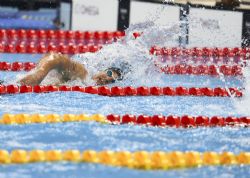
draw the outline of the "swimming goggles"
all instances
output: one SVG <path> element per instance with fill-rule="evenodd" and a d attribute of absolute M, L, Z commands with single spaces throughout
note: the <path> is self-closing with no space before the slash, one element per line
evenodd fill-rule
<path fill-rule="evenodd" d="M 115 81 L 115 79 L 113 75 L 113 71 L 110 69 L 109 69 L 105 70 L 105 71 L 107 75 L 107 76 L 112 78 L 112 80 L 108 82 L 114 83 Z"/>
<path fill-rule="evenodd" d="M 123 79 L 122 72 L 119 68 L 112 67 L 105 70 L 105 71 L 107 75 L 107 76 L 111 77 L 115 80 L 122 80 Z M 116 77 L 114 76 L 114 72 L 117 73 L 118 76 Z"/>
<path fill-rule="evenodd" d="M 114 79 L 113 72 L 113 71 L 108 69 L 107 71 L 106 69 L 106 73 L 108 77 L 113 77 Z"/>

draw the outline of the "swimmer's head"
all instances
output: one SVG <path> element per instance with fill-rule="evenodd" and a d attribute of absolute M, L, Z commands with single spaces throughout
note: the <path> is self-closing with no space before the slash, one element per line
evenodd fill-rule
<path fill-rule="evenodd" d="M 92 77 L 93 80 L 95 81 L 97 85 L 103 85 L 113 83 L 117 81 L 120 81 L 124 79 L 124 75 L 130 71 L 129 69 L 129 65 L 124 63 L 118 67 L 110 67 L 105 70 L 100 72 Z"/>
<path fill-rule="evenodd" d="M 103 85 L 113 83 L 118 80 L 122 80 L 122 74 L 120 69 L 119 68 L 115 68 L 111 67 L 105 70 L 100 72 L 92 77 L 92 78 L 96 83 L 98 85 Z"/>

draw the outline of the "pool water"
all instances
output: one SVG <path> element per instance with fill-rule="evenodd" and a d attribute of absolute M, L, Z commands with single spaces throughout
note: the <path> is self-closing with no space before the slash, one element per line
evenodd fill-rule
<path fill-rule="evenodd" d="M 43 8 L 36 11 L 20 11 L 16 8 L 14 8 L 0 7 L 0 28 L 9 29 L 7 28 L 16 29 L 56 29 L 56 27 L 53 22 L 55 19 L 57 15 L 57 11 L 55 9 L 51 9 Z"/>
<path fill-rule="evenodd" d="M 230 151 L 236 154 L 242 151 L 250 151 L 250 130 L 247 128 L 234 128 L 230 127 L 218 128 L 194 128 L 190 129 L 162 128 L 156 128 L 143 126 L 121 125 L 107 125 L 91 122 L 89 123 L 73 123 L 41 124 L 0 126 L 0 142 L 1 148 L 6 149 L 10 151 L 14 149 L 23 149 L 27 150 L 38 149 L 48 150 L 51 149 L 59 149 L 63 150 L 72 149 L 86 150 L 87 149 L 101 150 L 108 149 L 116 151 L 120 150 L 135 151 L 139 150 L 154 151 L 158 150 L 165 151 L 213 151 L 219 152 L 226 151 Z M 196 116 L 200 115 L 209 116 L 219 115 L 220 116 L 244 116 L 235 107 L 233 99 L 229 98 L 211 97 L 174 97 L 166 96 L 156 97 L 152 96 L 148 97 L 109 97 L 73 92 L 62 93 L 61 91 L 55 93 L 37 94 L 31 93 L 27 94 L 9 95 L 4 95 L 0 96 L 0 117 L 5 113 L 27 113 L 31 114 L 36 113 L 49 114 L 47 113 L 68 114 L 93 114 L 98 113 L 106 115 L 111 113 L 123 115 L 128 113 L 137 115 L 141 114 L 150 115 L 160 114 L 169 115 L 189 115 Z M 55 163 L 37 163 L 39 164 L 16 165 L 0 165 L 0 177 L 35 177 L 39 178 L 46 177 L 92 177 L 99 178 L 152 177 L 188 177 L 192 178 L 209 177 L 249 177 L 250 173 L 250 166 L 228 166 L 208 167 L 162 171 L 145 171 L 91 164 Z M 164 75 L 162 80 L 165 81 L 159 85 L 166 86 L 209 87 L 242 87 L 242 82 L 241 78 L 231 77 L 226 78 L 226 83 L 217 77 L 205 76 Z M 35 62 L 39 59 L 40 55 L 30 55 L 0 54 L 1 61 L 31 61 Z M 0 72 L 0 76 L 8 83 L 12 83 L 21 72 Z"/>

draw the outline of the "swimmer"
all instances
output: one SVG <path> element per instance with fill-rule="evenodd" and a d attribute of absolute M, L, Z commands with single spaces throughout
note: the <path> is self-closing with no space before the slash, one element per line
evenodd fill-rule
<path fill-rule="evenodd" d="M 83 82 L 85 81 L 88 74 L 88 72 L 84 66 L 84 65 L 76 61 L 72 60 L 66 55 L 54 53 L 51 53 L 46 55 L 42 58 L 40 60 L 33 72 L 27 75 L 18 82 L 22 85 L 30 85 L 32 86 L 39 85 L 52 69 L 57 71 L 59 75 L 57 77 L 59 81 L 59 82 L 54 85 L 60 85 L 66 82 L 75 80 L 79 79 Z M 91 78 L 95 81 L 96 85 L 104 85 L 116 82 L 123 79 L 123 74 L 124 76 L 122 69 L 115 67 L 110 67 L 105 70 L 98 73 Z"/>

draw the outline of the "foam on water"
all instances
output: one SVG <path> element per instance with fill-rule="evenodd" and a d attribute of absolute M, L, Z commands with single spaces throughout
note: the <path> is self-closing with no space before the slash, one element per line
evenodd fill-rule
<path fill-rule="evenodd" d="M 179 36 L 179 24 L 171 24 L 164 26 L 159 26 L 152 21 L 148 21 L 143 23 L 133 25 L 128 29 L 126 31 L 126 36 L 122 39 L 115 42 L 111 44 L 106 45 L 105 44 L 101 50 L 95 53 L 87 53 L 75 55 L 71 58 L 83 64 L 87 69 L 89 74 L 85 82 L 83 83 L 80 81 L 71 81 L 66 84 L 71 85 L 83 85 L 87 86 L 91 85 L 95 85 L 94 81 L 91 79 L 93 75 L 110 67 L 115 67 L 120 68 L 123 70 L 127 70 L 123 81 L 114 83 L 117 85 L 131 85 L 135 86 L 142 85 L 161 85 L 165 82 L 162 79 L 163 74 L 158 72 L 155 66 L 156 57 L 149 54 L 150 47 L 155 45 L 162 46 L 169 46 L 174 41 L 178 40 Z M 47 85 L 55 82 L 57 76 L 55 71 L 51 71 L 42 83 L 43 85 Z M 133 33 L 138 32 L 142 33 L 142 36 L 136 39 L 134 38 Z M 22 74 L 18 74 L 15 80 L 16 81 L 20 80 L 24 75 Z M 13 80 L 8 82 L 9 83 L 13 83 Z M 124 69 L 125 65 L 128 69 Z M 30 72 L 31 74 L 34 70 Z"/>
<path fill-rule="evenodd" d="M 116 82 L 115 86 L 116 85 L 131 85 L 135 86 L 144 85 L 148 86 L 157 85 L 163 85 L 164 82 L 162 78 L 163 74 L 158 72 L 157 68 L 155 67 L 155 63 L 157 60 L 155 56 L 149 54 L 149 48 L 155 45 L 160 46 L 174 46 L 179 39 L 180 33 L 179 26 L 180 28 L 180 23 L 178 22 L 166 25 L 160 25 L 156 23 L 160 15 L 166 8 L 166 6 L 162 6 L 158 8 L 156 13 L 152 14 L 148 14 L 145 22 L 135 24 L 131 24 L 129 28 L 125 31 L 126 35 L 123 39 L 117 41 L 117 42 L 104 46 L 99 52 L 93 54 L 89 53 L 82 54 L 76 55 L 72 58 L 77 59 L 79 62 L 83 62 L 90 74 L 84 85 L 92 85 L 94 84 L 90 77 L 100 71 L 105 70 L 111 66 L 114 67 L 122 68 L 124 63 L 128 64 L 129 68 L 129 72 L 127 72 L 122 82 Z M 139 32 L 143 35 L 136 39 L 133 35 L 134 32 Z"/>
<path fill-rule="evenodd" d="M 83 62 L 90 74 L 89 78 L 93 75 L 99 71 L 105 70 L 111 66 L 114 67 L 123 68 L 124 63 L 128 64 L 129 68 L 129 72 L 125 75 L 125 79 L 117 85 L 151 85 L 153 84 L 158 85 L 162 83 L 162 73 L 159 73 L 154 65 L 155 57 L 149 54 L 149 50 L 151 46 L 156 45 L 165 46 L 168 41 L 172 41 L 179 35 L 175 33 L 178 29 L 176 25 L 172 26 L 163 26 L 159 27 L 151 22 L 133 26 L 126 31 L 126 37 L 115 43 L 109 45 L 105 45 L 99 52 L 93 54 L 89 53 L 85 54 L 80 54 L 72 57 L 79 60 L 77 61 Z M 132 33 L 136 31 L 137 33 L 138 31 L 142 33 L 142 36 L 135 40 Z M 86 85 L 92 85 L 91 80 L 87 80 Z"/>
<path fill-rule="evenodd" d="M 244 67 L 243 72 L 244 79 L 243 88 L 244 88 L 243 93 L 243 97 L 239 99 L 234 99 L 234 105 L 237 111 L 242 114 L 246 116 L 250 116 L 250 108 L 249 110 L 250 102 L 250 68 L 248 63 L 248 66 Z"/>

